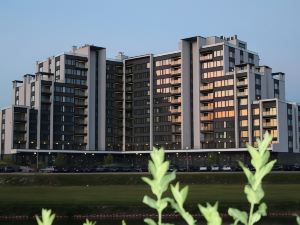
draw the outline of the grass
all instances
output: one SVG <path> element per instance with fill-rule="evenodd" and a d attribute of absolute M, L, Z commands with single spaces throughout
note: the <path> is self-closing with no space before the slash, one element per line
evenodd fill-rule
<path fill-rule="evenodd" d="M 89 214 L 93 213 L 120 212 L 132 213 L 139 212 L 153 212 L 142 203 L 142 199 L 145 194 L 150 194 L 149 188 L 141 181 L 141 176 L 148 176 L 148 174 L 135 173 L 119 174 L 97 173 L 99 174 L 0 174 L 0 215 L 33 215 L 40 212 L 42 207 L 51 208 L 57 213 L 70 215 L 84 213 Z M 225 212 L 229 206 L 237 207 L 241 208 L 247 206 L 243 188 L 246 181 L 244 173 L 177 173 L 177 180 L 190 186 L 190 191 L 187 202 L 189 208 L 196 210 L 196 203 L 212 202 L 219 201 L 221 211 Z M 266 193 L 266 201 L 269 207 L 273 211 L 300 211 L 300 172 L 276 172 L 267 176 L 264 182 L 264 186 Z"/>
<path fill-rule="evenodd" d="M 123 212 L 125 208 L 129 212 L 136 212 L 137 209 L 144 210 L 145 206 L 141 203 L 142 198 L 145 193 L 149 194 L 148 186 L 143 185 L 103 185 L 99 186 L 64 186 L 60 187 L 34 186 L 28 186 L 22 187 L 10 186 L 0 187 L 0 214 L 14 213 L 31 214 L 38 213 L 42 207 L 49 207 L 62 214 L 105 212 L 111 210 Z M 212 202 L 219 201 L 221 210 L 225 211 L 228 206 L 241 206 L 246 205 L 246 200 L 243 191 L 243 186 L 234 184 L 218 185 L 220 184 L 208 184 L 200 185 L 190 185 L 190 192 L 187 203 L 189 207 L 196 208 L 196 203 L 203 203 L 207 201 Z M 266 201 L 273 211 L 287 211 L 291 210 L 300 211 L 300 197 L 299 192 L 300 188 L 300 184 L 268 184 L 264 186 L 266 192 Z"/>

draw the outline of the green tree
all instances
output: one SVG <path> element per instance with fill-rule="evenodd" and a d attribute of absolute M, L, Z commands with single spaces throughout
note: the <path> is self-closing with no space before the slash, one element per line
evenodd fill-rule
<path fill-rule="evenodd" d="M 104 159 L 104 163 L 105 165 L 112 164 L 114 160 L 113 155 L 111 154 L 109 154 L 105 156 Z"/>
<path fill-rule="evenodd" d="M 53 165 L 60 168 L 65 166 L 66 162 L 66 160 L 63 154 L 57 154 L 57 157 L 56 155 L 54 163 Z"/>

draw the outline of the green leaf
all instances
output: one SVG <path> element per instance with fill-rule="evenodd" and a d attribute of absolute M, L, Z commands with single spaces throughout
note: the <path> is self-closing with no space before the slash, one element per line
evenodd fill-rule
<path fill-rule="evenodd" d="M 266 216 L 267 214 L 267 205 L 265 203 L 261 203 L 259 206 L 258 210 L 256 211 L 263 216 Z"/>
<path fill-rule="evenodd" d="M 83 222 L 83 225 L 96 225 L 96 222 L 91 221 L 90 222 L 87 218 L 84 224 Z"/>
<path fill-rule="evenodd" d="M 155 221 L 149 218 L 145 218 L 144 221 L 146 224 L 151 225 L 157 225 Z"/>
<path fill-rule="evenodd" d="M 42 210 L 42 219 L 40 219 L 37 215 L 36 218 L 38 225 L 52 225 L 53 222 L 55 218 L 55 214 L 51 214 L 51 210 L 43 209 Z"/>
<path fill-rule="evenodd" d="M 161 182 L 162 190 L 164 193 L 168 188 L 170 183 L 174 180 L 175 180 L 176 176 L 175 172 L 171 172 L 173 173 L 170 173 L 164 176 Z"/>
<path fill-rule="evenodd" d="M 253 187 L 255 190 L 260 183 L 261 183 L 263 178 L 271 171 L 273 167 L 276 162 L 276 160 L 274 160 L 268 163 L 264 166 L 258 171 L 257 172 L 255 175 L 255 184 L 254 182 Z"/>
<path fill-rule="evenodd" d="M 206 220 L 207 221 L 207 225 L 220 225 L 222 224 L 222 220 L 219 214 L 217 209 L 218 207 L 218 203 L 217 203 L 213 206 L 211 206 L 208 202 L 206 207 L 205 207 L 199 204 L 198 206 L 200 211 Z"/>
<path fill-rule="evenodd" d="M 243 169 L 244 173 L 246 176 L 248 180 L 249 184 L 251 184 L 251 186 L 253 185 L 255 180 L 254 181 L 254 176 L 253 174 L 243 163 L 239 161 L 239 164 L 242 169 Z"/>
<path fill-rule="evenodd" d="M 123 219 L 122 221 L 122 225 L 126 225 L 126 223 Z"/>
<path fill-rule="evenodd" d="M 163 198 L 165 199 L 158 200 L 157 203 L 157 210 L 159 211 L 163 211 L 168 205 L 168 198 Z"/>
<path fill-rule="evenodd" d="M 185 202 L 189 191 L 189 187 L 187 186 L 186 186 L 180 191 L 181 195 L 183 204 Z"/>
<path fill-rule="evenodd" d="M 264 196 L 264 192 L 260 184 L 257 188 L 257 190 L 253 190 L 251 186 L 247 185 L 246 185 L 244 189 L 244 191 L 247 196 L 248 202 L 252 204 L 258 204 Z"/>
<path fill-rule="evenodd" d="M 253 224 L 257 222 L 261 219 L 261 214 L 260 214 L 256 212 L 254 213 L 253 213 L 251 221 L 251 224 Z"/>
<path fill-rule="evenodd" d="M 154 209 L 157 209 L 157 202 L 150 197 L 149 198 L 146 194 L 146 196 L 144 196 L 143 201 L 143 203 Z"/>
<path fill-rule="evenodd" d="M 248 216 L 247 212 L 238 210 L 239 209 L 230 208 L 228 209 L 228 213 L 234 220 L 236 225 L 238 222 L 242 222 L 241 223 L 246 225 L 247 224 Z"/>
<path fill-rule="evenodd" d="M 297 215 L 296 220 L 297 224 L 300 225 L 300 217 L 298 216 Z"/>

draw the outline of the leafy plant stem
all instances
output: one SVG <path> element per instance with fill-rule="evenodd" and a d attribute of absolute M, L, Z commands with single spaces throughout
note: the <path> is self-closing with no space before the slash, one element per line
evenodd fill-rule
<path fill-rule="evenodd" d="M 248 225 L 253 225 L 252 220 L 253 213 L 254 209 L 254 205 L 252 202 L 251 204 L 249 216 Z"/>

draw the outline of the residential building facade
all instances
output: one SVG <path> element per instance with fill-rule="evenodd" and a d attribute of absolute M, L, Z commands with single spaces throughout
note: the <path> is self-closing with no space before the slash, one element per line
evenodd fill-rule
<path fill-rule="evenodd" d="M 179 50 L 160 54 L 148 54 L 130 57 L 121 54 L 115 59 L 106 58 L 106 48 L 87 45 L 79 48 L 73 47 L 71 51 L 54 56 L 37 63 L 36 75 L 25 74 L 22 81 L 13 81 L 13 95 L 12 106 L 2 109 L 0 113 L 1 119 L 1 154 L 9 154 L 17 152 L 34 152 L 38 150 L 50 152 L 91 152 L 95 153 L 112 152 L 120 153 L 147 152 L 154 147 L 163 147 L 169 151 L 236 151 L 245 150 L 246 144 L 257 145 L 256 138 L 262 138 L 266 130 L 274 136 L 270 149 L 275 152 L 300 153 L 300 105 L 285 101 L 285 74 L 281 72 L 273 72 L 271 67 L 260 65 L 258 54 L 249 50 L 246 42 L 240 40 L 235 36 L 227 38 L 223 37 L 196 37 L 181 39 Z"/>

